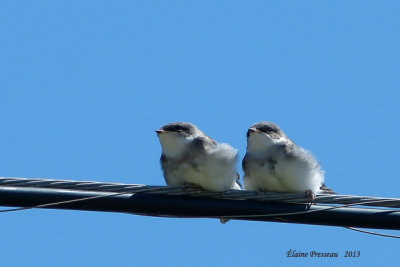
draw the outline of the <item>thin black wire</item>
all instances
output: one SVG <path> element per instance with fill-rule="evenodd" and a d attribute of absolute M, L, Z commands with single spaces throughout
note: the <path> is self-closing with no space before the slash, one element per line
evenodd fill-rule
<path fill-rule="evenodd" d="M 311 210 L 295 212 L 284 213 L 268 214 L 258 214 L 252 215 L 248 214 L 244 215 L 239 215 L 223 216 L 223 218 L 231 219 L 240 218 L 264 217 L 278 217 L 283 216 L 298 215 L 310 213 L 323 211 L 332 210 L 340 208 L 355 206 L 359 205 L 364 204 L 379 202 L 383 201 L 384 203 L 384 200 L 369 200 L 365 201 L 347 204 L 340 204 L 339 206 L 329 207 L 317 210 Z M 395 212 L 400 212 L 400 211 L 392 211 Z M 390 201 L 392 200 L 388 200 L 386 201 Z"/>
<path fill-rule="evenodd" d="M 85 201 L 93 199 L 105 198 L 107 197 L 116 196 L 120 195 L 127 194 L 126 192 L 121 192 L 119 193 L 114 193 L 106 195 L 88 197 L 75 199 L 63 201 L 46 203 L 45 204 L 41 204 L 29 207 L 23 207 L 10 209 L 0 210 L 0 212 L 9 212 L 25 210 L 37 208 L 41 208 L 45 207 L 54 206 L 71 203 Z"/>
<path fill-rule="evenodd" d="M 377 236 L 393 238 L 400 239 L 400 236 L 394 235 L 385 234 L 369 231 L 363 230 L 358 228 L 350 227 L 344 227 L 350 230 L 356 231 L 359 232 L 368 234 L 373 235 L 377 235 Z"/>

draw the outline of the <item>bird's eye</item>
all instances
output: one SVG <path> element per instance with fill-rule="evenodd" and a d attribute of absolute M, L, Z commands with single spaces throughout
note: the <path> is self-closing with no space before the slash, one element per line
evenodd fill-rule
<path fill-rule="evenodd" d="M 268 126 L 263 126 L 258 129 L 262 132 L 267 133 L 275 132 L 277 131 L 273 128 Z"/>
<path fill-rule="evenodd" d="M 178 125 L 171 125 L 173 126 L 169 126 L 165 128 L 165 130 L 173 132 L 181 132 L 188 131 L 188 129 L 186 127 Z"/>

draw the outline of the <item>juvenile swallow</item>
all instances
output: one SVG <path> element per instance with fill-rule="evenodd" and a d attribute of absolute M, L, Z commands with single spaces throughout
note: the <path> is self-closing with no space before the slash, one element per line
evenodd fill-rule
<path fill-rule="evenodd" d="M 316 194 L 322 191 L 325 193 L 334 193 L 331 189 L 327 188 L 324 183 L 324 172 L 316 158 L 308 151 L 297 145 L 285 135 L 285 133 L 275 124 L 271 122 L 260 122 L 251 126 L 247 132 L 247 149 L 246 154 L 242 162 L 242 166 L 244 171 L 244 184 L 246 190 L 266 191 L 296 193 L 300 193 L 305 192 L 310 198 L 314 199 Z"/>
<path fill-rule="evenodd" d="M 162 153 L 160 161 L 166 183 L 171 186 L 186 185 L 194 184 L 200 186 L 206 190 L 219 192 L 231 189 L 240 189 L 239 178 L 236 168 L 238 153 L 236 149 L 227 144 L 217 142 L 198 129 L 194 124 L 186 122 L 174 122 L 165 125 L 156 131 L 162 147 Z"/>

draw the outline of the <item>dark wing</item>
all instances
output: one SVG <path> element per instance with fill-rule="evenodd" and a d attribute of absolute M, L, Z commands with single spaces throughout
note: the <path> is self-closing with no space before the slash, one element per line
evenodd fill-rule
<path fill-rule="evenodd" d="M 163 171 L 165 167 L 165 166 L 167 163 L 167 159 L 165 155 L 163 153 L 160 158 L 160 163 L 161 165 Z"/>
<path fill-rule="evenodd" d="M 204 151 L 207 145 L 208 146 L 216 146 L 217 144 L 215 141 L 208 137 L 198 136 L 200 137 L 196 137 L 193 141 L 192 144 L 196 150 L 197 149 L 199 151 Z"/>
<path fill-rule="evenodd" d="M 164 175 L 165 177 L 165 172 L 169 165 L 170 166 L 171 164 L 167 157 L 163 154 L 161 154 L 160 162 L 161 166 L 162 171 L 163 169 Z"/>
<path fill-rule="evenodd" d="M 167 170 L 169 163 L 168 165 L 168 160 L 166 156 L 163 153 L 160 158 L 161 169 L 162 169 L 164 176 L 164 178 L 168 185 L 168 182 L 166 176 L 166 168 Z"/>
<path fill-rule="evenodd" d="M 242 167 L 245 173 L 245 174 L 250 175 L 250 171 L 251 167 L 249 166 L 251 161 L 254 163 L 252 164 L 256 163 L 261 166 L 269 165 L 268 166 L 269 169 L 274 170 L 278 160 L 270 155 L 268 157 L 264 158 L 256 158 L 252 157 L 252 158 L 246 154 L 242 162 Z M 281 147 L 283 148 L 279 148 L 282 152 L 282 149 L 284 149 L 284 146 Z M 279 153 L 277 156 L 278 157 L 280 157 Z"/>
<path fill-rule="evenodd" d="M 285 152 L 287 156 L 292 157 L 293 157 L 295 152 L 294 150 L 296 145 L 292 142 L 288 142 L 290 143 L 279 145 L 278 147 L 280 150 Z M 298 148 L 300 148 L 299 146 Z"/>
<path fill-rule="evenodd" d="M 249 157 L 247 153 L 246 154 L 242 161 L 242 168 L 246 175 L 246 172 L 248 176 L 249 174 L 249 163 L 248 165 Z"/>

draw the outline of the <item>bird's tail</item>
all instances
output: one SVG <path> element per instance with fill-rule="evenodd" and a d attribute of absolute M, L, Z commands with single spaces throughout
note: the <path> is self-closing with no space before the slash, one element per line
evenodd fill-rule
<path fill-rule="evenodd" d="M 320 188 L 321 192 L 320 190 L 320 193 L 327 194 L 337 194 L 337 192 L 336 192 L 330 188 L 326 187 L 325 183 L 324 185 L 323 183 L 322 186 Z"/>
<path fill-rule="evenodd" d="M 236 179 L 236 184 L 239 186 L 240 190 L 243 190 L 244 188 L 240 181 L 240 177 L 239 173 L 236 173 L 237 178 Z"/>

